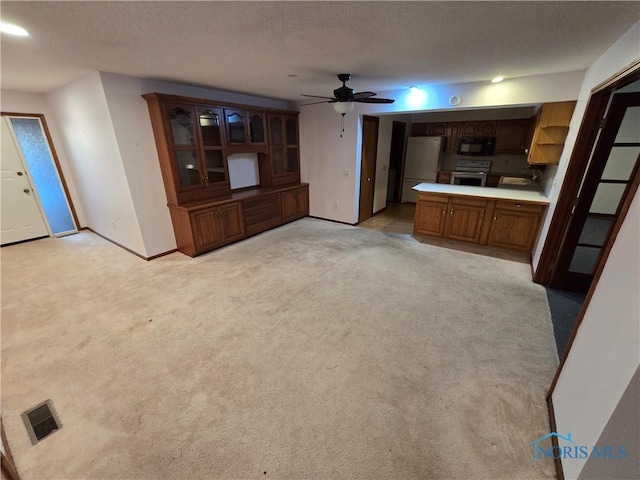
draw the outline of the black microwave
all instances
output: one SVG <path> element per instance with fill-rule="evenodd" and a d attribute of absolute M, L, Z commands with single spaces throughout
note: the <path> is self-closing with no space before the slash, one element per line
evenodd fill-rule
<path fill-rule="evenodd" d="M 459 141 L 457 154 L 462 155 L 485 156 L 494 155 L 494 150 L 496 139 L 495 137 L 461 137 Z"/>

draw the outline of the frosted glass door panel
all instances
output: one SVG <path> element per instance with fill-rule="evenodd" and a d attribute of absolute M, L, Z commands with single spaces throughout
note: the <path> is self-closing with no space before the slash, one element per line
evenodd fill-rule
<path fill-rule="evenodd" d="M 10 120 L 21 150 L 34 186 L 50 227 L 53 234 L 58 235 L 74 232 L 77 230 L 51 151 L 39 118 L 17 117 L 11 117 Z"/>
<path fill-rule="evenodd" d="M 640 107 L 630 107 L 627 108 L 614 143 L 638 143 L 640 140 Z"/>
<path fill-rule="evenodd" d="M 589 213 L 607 214 L 614 215 L 616 212 L 626 188 L 626 184 L 599 183 L 595 195 L 590 208 Z"/>
<path fill-rule="evenodd" d="M 639 155 L 640 155 L 640 147 L 630 146 L 613 146 L 602 175 L 602 180 L 611 180 L 628 181 L 630 178 Z"/>

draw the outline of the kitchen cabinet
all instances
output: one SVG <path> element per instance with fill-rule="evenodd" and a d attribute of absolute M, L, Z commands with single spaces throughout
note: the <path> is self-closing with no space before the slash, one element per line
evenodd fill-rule
<path fill-rule="evenodd" d="M 496 128 L 497 122 L 493 121 L 474 121 L 470 122 L 465 122 L 461 124 L 460 131 L 460 136 L 492 137 L 496 135 Z"/>
<path fill-rule="evenodd" d="M 438 174 L 437 179 L 437 183 L 446 184 L 450 184 L 451 182 L 452 172 L 448 171 L 439 171 Z"/>
<path fill-rule="evenodd" d="M 281 192 L 282 218 L 285 223 L 308 215 L 309 211 L 309 199 L 308 186 L 305 185 L 298 188 Z"/>
<path fill-rule="evenodd" d="M 269 113 L 268 117 L 270 153 L 271 185 L 279 185 L 293 183 L 299 183 L 300 179 L 299 160 L 298 119 L 297 114 Z"/>
<path fill-rule="evenodd" d="M 443 237 L 470 242 L 478 243 L 480 238 L 480 231 L 487 204 L 487 200 L 478 198 L 459 196 L 450 196 L 448 202 L 449 216 L 447 219 Z"/>
<path fill-rule="evenodd" d="M 266 132 L 265 111 L 229 109 L 225 108 L 224 112 L 227 140 L 229 146 L 262 146 L 266 145 Z"/>
<path fill-rule="evenodd" d="M 497 187 L 502 176 L 503 175 L 488 173 L 487 176 L 486 180 L 485 187 Z"/>
<path fill-rule="evenodd" d="M 527 145 L 527 136 L 530 126 L 530 120 L 526 119 L 517 119 L 515 120 L 502 120 L 497 122 L 496 141 L 495 154 L 523 154 Z"/>
<path fill-rule="evenodd" d="M 418 233 L 428 235 L 440 237 L 444 235 L 445 224 L 447 216 L 448 202 L 448 197 L 444 195 L 420 193 L 418 197 L 418 201 L 416 205 L 416 209 L 414 227 L 414 233 Z"/>
<path fill-rule="evenodd" d="M 425 192 L 418 192 L 414 224 L 414 233 L 422 234 L 524 252 L 531 252 L 535 242 L 545 205 L 536 203 L 474 196 Z"/>
<path fill-rule="evenodd" d="M 438 123 L 416 123 L 412 124 L 410 136 L 446 136 L 447 132 L 448 124 L 445 122 Z"/>
<path fill-rule="evenodd" d="M 446 152 L 449 153 L 457 154 L 459 140 L 461 133 L 462 124 L 458 123 L 449 123 L 447 129 L 447 135 Z"/>
<path fill-rule="evenodd" d="M 527 159 L 528 163 L 534 165 L 555 165 L 559 163 L 560 157 L 564 148 L 564 144 L 569 128 L 570 121 L 575 107 L 576 101 L 570 101 L 568 102 L 559 102 L 544 104 L 538 114 L 532 140 Z"/>

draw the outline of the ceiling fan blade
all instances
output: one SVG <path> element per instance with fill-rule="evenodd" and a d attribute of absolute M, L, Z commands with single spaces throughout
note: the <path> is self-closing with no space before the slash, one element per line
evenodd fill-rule
<path fill-rule="evenodd" d="M 372 97 L 377 95 L 376 93 L 368 91 L 354 93 L 353 98 L 354 101 L 358 101 L 359 99 L 363 99 Z"/>
<path fill-rule="evenodd" d="M 320 104 L 327 103 L 335 103 L 335 101 L 333 100 L 324 100 L 326 101 L 311 102 L 313 103 L 300 104 L 297 106 L 304 106 Z"/>
<path fill-rule="evenodd" d="M 362 99 L 354 99 L 353 102 L 366 103 L 388 104 L 394 103 L 395 100 L 391 99 L 377 98 L 366 98 Z"/>
<path fill-rule="evenodd" d="M 336 100 L 332 97 L 320 96 L 313 95 L 309 95 L 301 94 L 301 96 L 312 98 L 320 98 L 328 100 Z"/>

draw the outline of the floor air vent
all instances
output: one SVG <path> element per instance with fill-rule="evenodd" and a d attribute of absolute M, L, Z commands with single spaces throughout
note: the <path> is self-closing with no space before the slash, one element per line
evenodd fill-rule
<path fill-rule="evenodd" d="M 40 441 L 61 428 L 62 426 L 57 416 L 51 400 L 47 400 L 33 408 L 28 410 L 22 414 L 23 419 L 33 446 Z"/>

